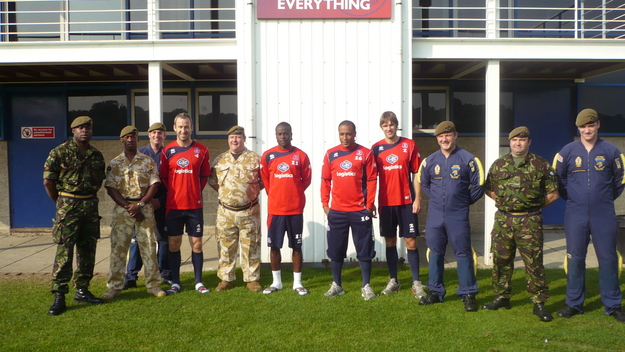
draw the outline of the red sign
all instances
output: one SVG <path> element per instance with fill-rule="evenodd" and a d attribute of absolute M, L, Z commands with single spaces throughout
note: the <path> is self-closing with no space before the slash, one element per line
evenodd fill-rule
<path fill-rule="evenodd" d="M 55 139 L 55 127 L 21 127 L 21 139 Z"/>
<path fill-rule="evenodd" d="M 391 19 L 392 0 L 257 0 L 257 19 L 356 19 L 360 18 L 367 19 Z"/>

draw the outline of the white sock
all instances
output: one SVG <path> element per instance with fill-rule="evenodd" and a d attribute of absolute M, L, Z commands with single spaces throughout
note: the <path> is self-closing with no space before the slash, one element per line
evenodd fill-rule
<path fill-rule="evenodd" d="M 279 270 L 277 271 L 272 271 L 273 281 L 274 282 L 270 285 L 278 289 L 282 289 L 283 287 L 282 281 L 281 278 L 281 271 Z"/>
<path fill-rule="evenodd" d="M 294 272 L 293 274 L 294 278 L 293 285 L 293 289 L 300 288 L 298 287 L 303 287 L 301 280 L 302 273 L 300 272 Z"/>

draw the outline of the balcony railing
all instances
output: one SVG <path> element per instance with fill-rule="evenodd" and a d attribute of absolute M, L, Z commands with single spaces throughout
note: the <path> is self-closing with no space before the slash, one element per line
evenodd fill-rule
<path fill-rule="evenodd" d="M 209 1 L 215 4 L 227 4 L 231 7 L 199 7 L 187 8 L 173 7 L 166 1 L 161 1 L 160 7 L 157 0 L 137 1 L 76 1 L 63 0 L 59 1 L 32 1 L 0 2 L 0 42 L 66 41 L 95 40 L 154 40 L 206 38 L 235 38 L 235 15 L 234 0 L 226 1 Z M 113 8 L 125 4 L 142 3 L 142 8 Z"/>
<path fill-rule="evenodd" d="M 413 37 L 441 37 L 464 38 L 472 37 L 493 38 L 560 38 L 583 39 L 625 39 L 625 5 L 624 1 L 608 0 L 569 0 L 551 1 L 521 1 L 517 3 L 526 5 L 506 6 L 495 5 L 491 7 L 485 6 L 413 6 Z M 431 5 L 448 4 L 453 3 L 449 0 L 415 1 L 415 5 L 426 3 Z M 512 1 L 499 0 L 492 3 L 499 4 L 512 4 Z M 478 3 L 476 1 L 452 1 L 458 4 Z M 566 6 L 553 8 L 554 4 Z M 530 7 L 531 2 L 535 5 Z"/>

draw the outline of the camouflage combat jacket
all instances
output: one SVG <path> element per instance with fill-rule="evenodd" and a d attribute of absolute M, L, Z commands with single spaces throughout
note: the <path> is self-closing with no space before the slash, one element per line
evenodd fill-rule
<path fill-rule="evenodd" d="M 96 194 L 105 179 L 105 162 L 102 153 L 94 147 L 90 145 L 86 150 L 82 151 L 78 146 L 73 139 L 72 139 L 52 149 L 44 165 L 44 169 L 43 178 L 56 181 L 56 189 L 60 192 L 66 192 L 79 195 L 89 195 Z"/>
<path fill-rule="evenodd" d="M 524 160 L 517 166 L 514 162 L 512 155 L 508 154 L 496 160 L 490 168 L 485 185 L 485 189 L 493 191 L 497 195 L 496 206 L 499 210 L 509 213 L 531 211 L 536 211 L 542 208 L 545 202 L 545 195 L 558 189 L 557 180 L 554 172 L 549 163 L 543 158 L 532 153 L 528 153 Z"/>
<path fill-rule="evenodd" d="M 210 185 L 219 184 L 218 197 L 219 201 L 228 206 L 239 207 L 248 205 L 257 199 L 262 188 L 263 188 L 260 176 L 260 156 L 256 153 L 246 148 L 236 160 L 229 151 L 222 153 L 214 160 L 209 181 Z"/>
<path fill-rule="evenodd" d="M 123 152 L 113 159 L 112 159 L 107 169 L 105 187 L 116 188 L 125 199 L 141 199 L 152 185 L 160 182 L 157 172 L 156 165 L 152 158 L 140 152 L 139 151 L 130 162 Z"/>

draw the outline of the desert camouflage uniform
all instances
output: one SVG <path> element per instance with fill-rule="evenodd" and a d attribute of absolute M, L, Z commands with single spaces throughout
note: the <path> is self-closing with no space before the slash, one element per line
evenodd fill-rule
<path fill-rule="evenodd" d="M 258 154 L 247 149 L 235 160 L 230 151 L 220 154 L 214 161 L 209 184 L 219 184 L 218 198 L 221 205 L 218 207 L 216 224 L 218 245 L 220 249 L 220 254 L 218 276 L 222 281 L 235 281 L 235 270 L 238 242 L 241 242 L 241 266 L 245 282 L 257 281 L 260 277 L 260 255 L 261 251 L 260 214 L 260 207 L 258 203 L 258 197 L 263 184 L 260 178 L 260 158 Z M 232 209 L 243 208 L 253 205 L 247 209 L 237 211 Z"/>
<path fill-rule="evenodd" d="M 123 286 L 123 278 L 126 267 L 126 259 L 133 233 L 136 233 L 136 239 L 145 268 L 146 286 L 147 290 L 160 285 L 159 271 L 156 253 L 156 235 L 153 205 L 149 201 L 141 210 L 145 217 L 144 221 L 138 222 L 132 217 L 125 208 L 116 204 L 114 208 L 110 241 L 111 247 L 109 279 L 107 285 L 109 289 L 122 290 Z M 150 186 L 161 181 L 157 173 L 156 165 L 152 158 L 139 152 L 134 157 L 132 161 L 128 160 L 123 152 L 113 159 L 107 169 L 105 186 L 117 189 L 124 198 L 132 203 L 138 202 L 147 192 Z"/>
<path fill-rule="evenodd" d="M 69 290 L 68 284 L 72 277 L 73 252 L 76 245 L 76 253 L 77 268 L 74 274 L 74 287 L 79 288 L 88 288 L 94 269 L 97 240 L 100 236 L 100 217 L 98 213 L 98 203 L 97 192 L 100 188 L 105 177 L 105 163 L 102 153 L 92 146 L 85 150 L 81 150 L 72 139 L 58 146 L 51 151 L 44 165 L 43 178 L 56 182 L 56 188 L 58 192 L 63 192 L 83 198 L 78 198 L 60 194 L 56 202 L 56 215 L 54 219 L 53 234 L 54 242 L 58 244 L 53 267 L 52 292 L 59 292 L 67 294 Z"/>
<path fill-rule="evenodd" d="M 493 291 L 501 298 L 511 298 L 511 281 L 515 252 L 517 248 L 525 264 L 527 276 L 527 291 L 533 294 L 531 300 L 535 303 L 545 302 L 549 298 L 543 263 L 543 234 L 542 230 L 543 220 L 541 210 L 545 202 L 545 195 L 557 190 L 557 181 L 554 173 L 548 162 L 535 154 L 529 153 L 519 165 L 515 165 L 512 155 L 509 154 L 495 161 L 491 167 L 484 187 L 497 195 L 495 221 L 491 234 L 492 240 L 491 250 L 494 261 L 492 275 Z"/>

